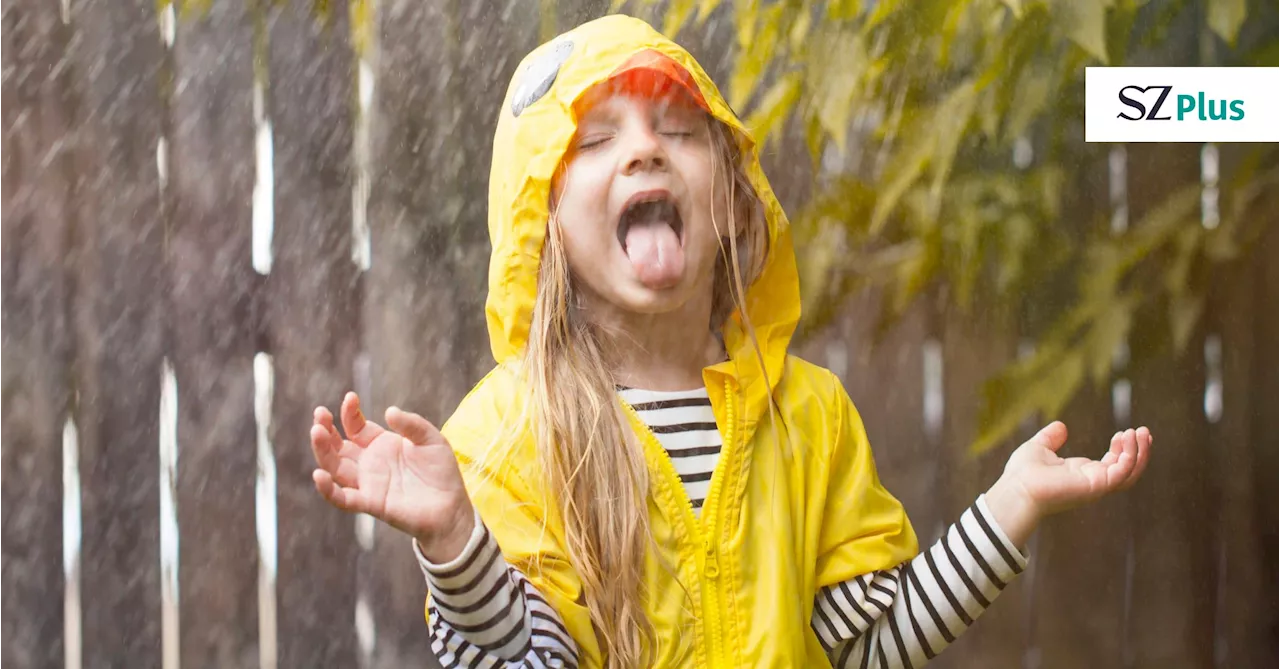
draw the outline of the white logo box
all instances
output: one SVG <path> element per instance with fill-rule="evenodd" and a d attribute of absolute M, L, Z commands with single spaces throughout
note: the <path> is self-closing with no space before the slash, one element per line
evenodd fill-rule
<path fill-rule="evenodd" d="M 1280 68 L 1182 67 L 1087 67 L 1085 74 L 1085 142 L 1280 142 Z"/>

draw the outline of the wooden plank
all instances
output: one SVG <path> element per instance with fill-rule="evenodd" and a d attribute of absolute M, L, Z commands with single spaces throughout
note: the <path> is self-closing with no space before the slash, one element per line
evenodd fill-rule
<path fill-rule="evenodd" d="M 1259 318 L 1255 331 L 1256 348 L 1251 360 L 1256 373 L 1251 376 L 1251 400 L 1249 441 L 1257 457 L 1253 471 L 1256 494 L 1253 501 L 1255 512 L 1252 530 L 1261 549 L 1253 556 L 1261 563 L 1261 578 L 1255 589 L 1248 589 L 1251 583 L 1241 588 L 1257 606 L 1252 607 L 1250 633 L 1243 644 L 1260 660 L 1254 666 L 1270 667 L 1277 664 L 1277 602 L 1269 594 L 1277 591 L 1277 570 L 1280 563 L 1277 554 L 1279 521 L 1276 502 L 1280 469 L 1280 437 L 1275 410 L 1280 403 L 1280 318 L 1280 273 L 1277 266 L 1280 256 L 1276 220 L 1277 205 L 1276 192 L 1272 190 L 1272 197 L 1261 204 L 1262 215 L 1271 217 L 1270 233 L 1258 248 L 1254 309 Z"/>
<path fill-rule="evenodd" d="M 368 207 L 373 263 L 367 277 L 363 342 L 369 357 L 370 378 L 366 406 L 369 415 L 380 416 L 389 404 L 414 410 L 441 426 L 468 390 L 492 365 L 483 313 L 488 255 L 486 182 L 496 115 L 508 82 L 523 55 L 534 47 L 537 3 L 513 3 L 506 12 L 475 12 L 456 0 L 430 2 L 390 2 L 379 5 L 376 92 L 371 122 L 372 191 Z M 378 668 L 433 661 L 423 615 L 426 588 L 406 536 L 384 525 L 377 526 L 372 550 L 361 560 L 361 583 L 372 609 L 377 633 L 372 662 Z M 465 36 L 483 33 L 500 46 L 482 59 L 469 54 L 475 44 Z"/>
<path fill-rule="evenodd" d="M 1123 627 L 1127 578 L 1136 566 L 1126 561 L 1129 545 L 1130 494 L 1120 494 L 1045 520 L 1031 544 L 1031 573 L 1023 575 L 1032 591 L 1027 596 L 1028 621 L 1030 625 L 1026 665 L 1046 668 L 1121 667 L 1124 650 Z M 1067 424 L 1070 436 L 1062 452 L 1063 457 L 1084 456 L 1096 458 L 1104 454 L 1116 429 L 1109 388 L 1097 389 L 1087 386 L 1059 417 L 1044 416 L 1040 423 L 1056 418 Z"/>
<path fill-rule="evenodd" d="M 76 186 L 73 199 L 76 210 L 74 327 L 76 339 L 76 380 L 83 518 L 82 560 L 83 654 L 86 666 L 158 666 L 161 654 L 159 547 L 158 422 L 163 329 L 158 308 L 163 294 L 163 224 L 156 156 L 163 119 L 160 71 L 164 52 L 152 0 L 79 2 L 70 9 L 74 46 L 68 59 L 81 107 L 75 148 Z"/>
<path fill-rule="evenodd" d="M 1139 320 L 1131 336 L 1135 370 L 1133 377 L 1133 424 L 1151 427 L 1158 449 L 1141 484 L 1131 491 L 1134 513 L 1134 573 L 1132 581 L 1132 603 L 1125 629 L 1132 642 L 1134 667 L 1212 666 L 1214 517 L 1208 479 L 1216 452 L 1211 446 L 1203 406 L 1205 376 L 1202 329 L 1193 336 L 1185 352 L 1179 355 L 1170 347 L 1158 348 L 1156 342 L 1169 339 L 1167 320 L 1159 319 L 1159 326 Z M 1143 145 L 1129 147 L 1130 205 L 1135 226 L 1140 225 L 1142 216 L 1180 187 L 1200 183 L 1199 147 L 1195 145 Z"/>
<path fill-rule="evenodd" d="M 983 382 L 1016 358 L 1018 342 L 1017 326 L 1011 313 L 964 313 L 952 304 L 942 315 L 942 346 L 944 366 L 944 434 L 939 455 L 946 482 L 941 508 L 942 522 L 953 523 L 1001 476 L 1008 457 L 1027 434 L 1018 434 L 981 455 L 971 456 L 967 449 L 977 437 L 977 419 L 981 406 Z M 1033 567 L 1006 588 L 978 622 L 938 659 L 942 666 L 967 667 L 972 666 L 1015 667 L 1020 665 L 1028 642 L 1030 617 L 1027 598 L 1036 573 Z"/>
<path fill-rule="evenodd" d="M 1116 667 L 1123 666 L 1126 580 L 1134 565 L 1125 560 L 1131 555 L 1130 508 L 1133 499 L 1128 495 L 1118 495 L 1046 520 L 1032 539 L 1030 572 L 1024 575 L 1027 646 L 1022 666 L 1051 668 Z M 1070 436 L 1061 455 L 1099 457 L 1105 452 L 1117 428 L 1112 395 L 1113 377 L 1100 388 L 1087 383 L 1059 416 L 1038 416 L 1036 428 L 1057 418 L 1067 424 Z M 1108 168 L 1105 156 L 1090 169 L 1079 172 L 1072 199 L 1062 207 L 1080 221 L 1108 220 Z M 1074 300 L 1076 285 L 1050 287 L 1052 299 L 1023 302 L 1025 317 L 1052 320 L 1060 317 L 1068 295 Z"/>
<path fill-rule="evenodd" d="M 1272 227 L 1265 242 L 1225 270 L 1210 298 L 1207 330 L 1221 338 L 1222 412 L 1220 420 L 1210 428 L 1215 453 L 1212 473 L 1218 531 L 1214 545 L 1214 667 L 1269 666 L 1276 664 L 1275 643 L 1276 606 L 1273 598 L 1260 596 L 1275 585 L 1275 563 L 1266 561 L 1266 529 L 1258 507 L 1275 499 L 1275 486 L 1267 488 L 1262 478 L 1262 450 L 1275 447 L 1274 394 L 1255 396 L 1255 385 L 1276 385 L 1276 365 L 1256 364 L 1275 340 L 1261 337 L 1270 319 L 1273 334 L 1276 304 L 1266 304 L 1267 264 L 1274 265 L 1276 230 Z M 1252 416 L 1256 414 L 1269 417 L 1260 434 L 1253 434 Z"/>
<path fill-rule="evenodd" d="M 257 550 L 255 531 L 254 481 L 256 469 L 253 373 L 255 273 L 250 261 L 253 173 L 253 27 L 243 2 L 214 2 L 206 10 L 179 18 L 171 57 L 174 79 L 170 116 L 168 196 L 173 208 L 167 263 L 172 288 L 166 304 L 170 350 L 179 393 L 177 499 L 180 534 L 180 646 L 182 663 L 187 666 L 249 667 L 258 665 Z"/>
<path fill-rule="evenodd" d="M 351 196 L 352 118 L 354 69 L 348 31 L 348 9 L 346 1 L 315 5 L 293 2 L 278 10 L 269 26 L 269 107 L 274 135 L 274 263 L 267 281 L 269 338 L 275 366 L 275 388 L 270 433 L 277 460 L 279 573 L 277 582 L 279 661 L 281 667 L 356 666 L 358 656 L 355 623 L 356 548 L 353 519 L 327 505 L 316 492 L 310 475 L 315 466 L 308 439 L 313 408 L 320 403 L 336 408 L 344 392 L 351 389 L 359 319 L 357 273 L 351 258 Z"/>
<path fill-rule="evenodd" d="M 64 663 L 62 519 L 62 433 L 70 402 L 68 370 L 71 340 L 68 328 L 69 281 L 64 267 L 72 213 L 68 207 L 70 190 L 65 139 L 73 123 L 65 95 L 67 70 L 55 67 L 64 56 L 69 35 L 54 4 L 37 0 L 6 2 L 3 11 L 3 48 L 7 65 L 3 80 L 3 238 L 3 460 L 3 555 L 2 652 L 0 662 L 7 666 L 59 666 Z"/>

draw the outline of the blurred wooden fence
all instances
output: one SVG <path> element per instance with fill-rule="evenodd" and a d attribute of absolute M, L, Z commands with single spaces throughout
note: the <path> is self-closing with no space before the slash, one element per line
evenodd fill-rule
<path fill-rule="evenodd" d="M 403 535 L 329 509 L 312 489 L 306 433 L 315 404 L 335 405 L 348 387 L 364 392 L 374 416 L 393 402 L 442 420 L 490 364 L 481 315 L 487 248 L 483 197 L 493 116 L 518 58 L 538 42 L 539 3 L 514 0 L 496 7 L 459 0 L 381 0 L 375 4 L 376 47 L 356 51 L 347 3 L 216 2 L 182 17 L 150 0 L 5 0 L 3 107 L 3 666 L 202 667 L 433 666 L 421 610 L 425 588 Z M 1217 283 L 1209 317 L 1186 356 L 1118 375 L 1112 389 L 1082 397 L 1067 411 L 1074 452 L 1098 454 L 1119 424 L 1146 423 L 1157 433 L 1158 458 L 1137 490 L 1046 524 L 1033 541 L 1033 567 L 937 665 L 960 667 L 1272 667 L 1276 664 L 1277 250 L 1274 225 L 1263 248 Z M 979 322 L 948 311 L 944 297 L 918 306 L 873 355 L 868 343 L 875 296 L 853 298 L 833 327 L 806 338 L 798 353 L 840 372 L 866 419 L 883 478 L 906 504 L 922 538 L 928 541 L 995 479 L 1012 444 L 975 460 L 966 456 L 982 379 L 1018 353 L 1016 327 L 1010 322 Z M 1197 147 L 1129 148 L 1129 209 L 1134 220 L 1177 176 L 1198 179 Z M 689 44 L 715 76 L 725 75 L 728 38 L 711 25 Z M 810 174 L 781 150 L 769 159 L 784 198 L 797 198 Z M 599 2 L 561 3 L 561 27 L 602 11 Z M 1107 202 L 1104 164 L 1096 202 Z"/>

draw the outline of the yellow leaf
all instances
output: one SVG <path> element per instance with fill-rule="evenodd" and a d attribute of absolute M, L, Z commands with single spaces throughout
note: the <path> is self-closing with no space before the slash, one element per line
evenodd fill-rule
<path fill-rule="evenodd" d="M 806 38 L 808 37 L 811 25 L 811 16 L 808 8 L 803 7 L 796 12 L 794 24 L 792 25 L 789 36 L 790 47 L 793 51 L 798 53 L 803 52 Z"/>
<path fill-rule="evenodd" d="M 861 0 L 830 0 L 827 4 L 827 19 L 834 21 L 848 21 L 856 18 L 861 11 Z"/>
<path fill-rule="evenodd" d="M 768 138 L 790 114 L 800 96 L 803 75 L 798 72 L 792 72 L 782 77 L 770 87 L 759 104 L 747 118 L 746 123 L 757 141 L 763 145 L 767 142 Z"/>
<path fill-rule="evenodd" d="M 353 0 L 350 6 L 351 33 L 354 53 L 358 56 L 366 56 L 372 47 L 377 28 L 376 23 L 376 17 L 374 13 L 373 0 Z"/>
<path fill-rule="evenodd" d="M 1212 31 L 1218 35 L 1230 45 L 1234 46 L 1241 26 L 1246 18 L 1247 8 L 1245 0 L 1213 0 L 1206 2 L 1207 22 Z"/>
<path fill-rule="evenodd" d="M 753 39 L 759 15 L 758 14 L 759 5 L 758 0 L 735 0 L 733 13 L 736 30 L 737 44 L 740 52 L 746 49 Z"/>
<path fill-rule="evenodd" d="M 720 0 L 699 0 L 698 6 L 697 19 L 698 24 L 701 25 L 709 15 L 720 4 Z"/>
<path fill-rule="evenodd" d="M 815 98 L 814 102 L 816 113 L 823 127 L 841 151 L 845 149 L 851 114 L 856 106 L 855 96 L 862 82 L 861 77 L 865 72 L 866 55 L 861 35 L 849 36 L 840 32 L 828 33 L 816 41 L 820 60 L 815 75 L 817 79 L 813 86 Z"/>
<path fill-rule="evenodd" d="M 739 44 L 738 61 L 730 78 L 729 104 L 732 109 L 742 109 L 750 99 L 765 71 L 772 61 L 779 39 L 779 27 L 781 15 L 784 5 L 780 3 L 764 9 L 760 18 L 761 28 L 758 35 L 753 27 L 751 31 L 752 38 L 745 45 Z"/>
<path fill-rule="evenodd" d="M 663 24 L 662 33 L 670 39 L 675 39 L 681 29 L 685 24 L 695 8 L 694 4 L 694 0 L 671 0 L 666 13 Z"/>

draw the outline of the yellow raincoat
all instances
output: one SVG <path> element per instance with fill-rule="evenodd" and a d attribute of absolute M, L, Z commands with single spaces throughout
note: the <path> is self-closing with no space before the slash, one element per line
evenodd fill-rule
<path fill-rule="evenodd" d="M 821 667 L 829 663 L 809 621 L 818 588 L 899 564 L 917 554 L 917 541 L 902 507 L 879 483 L 863 424 L 836 375 L 786 353 L 799 313 L 798 278 L 788 222 L 759 165 L 753 140 L 697 62 L 685 50 L 637 19 L 613 15 L 583 25 L 536 49 L 521 64 L 504 101 L 495 137 L 489 196 L 489 227 L 493 247 L 486 310 L 492 351 L 499 365 L 468 394 L 443 430 L 458 455 L 472 500 L 510 563 L 524 572 L 559 612 L 578 646 L 583 666 L 601 666 L 602 657 L 563 538 L 563 527 L 541 477 L 531 433 L 514 441 L 499 436 L 500 426 L 523 414 L 526 404 L 517 369 L 531 321 L 552 176 L 575 132 L 574 100 L 643 50 L 657 50 L 688 71 L 714 117 L 736 129 L 749 155 L 749 176 L 765 207 L 771 241 L 768 265 L 747 294 L 747 308 L 764 354 L 762 368 L 735 312 L 723 332 L 730 360 L 703 370 L 724 445 L 700 518 L 695 516 L 673 466 L 655 437 L 632 415 L 651 473 L 650 520 L 655 546 L 647 571 L 648 613 L 658 636 L 655 667 Z M 789 449 L 777 445 L 766 408 L 770 393 L 780 406 L 777 434 L 789 434 Z M 679 583 L 662 564 L 674 566 Z"/>

